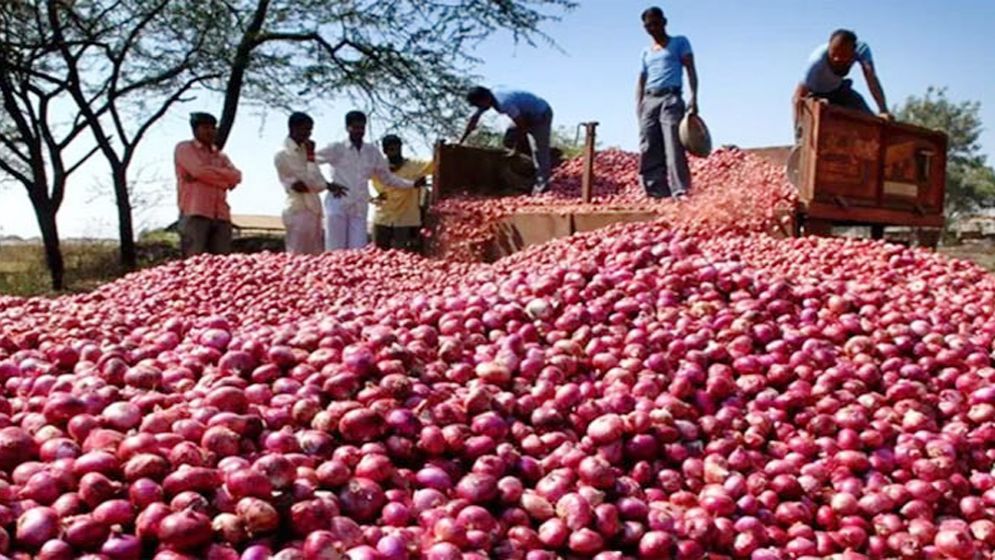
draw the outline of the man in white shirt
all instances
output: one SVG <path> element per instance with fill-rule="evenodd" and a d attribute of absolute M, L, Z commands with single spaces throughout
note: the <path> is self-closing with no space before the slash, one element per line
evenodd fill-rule
<path fill-rule="evenodd" d="M 288 119 L 288 135 L 274 159 L 278 177 L 287 194 L 285 206 L 282 217 L 286 230 L 286 249 L 288 253 L 303 254 L 319 254 L 323 251 L 322 228 L 322 206 L 319 193 L 328 190 L 330 186 L 322 175 L 315 159 L 315 145 L 311 138 L 313 127 L 313 119 L 305 113 L 295 112 Z M 344 191 L 337 189 L 337 196 L 344 196 Z"/>
<path fill-rule="evenodd" d="M 367 119 L 365 114 L 359 111 L 350 111 L 345 118 L 349 140 L 331 144 L 317 151 L 316 161 L 329 164 L 333 167 L 332 193 L 325 198 L 326 229 L 325 234 L 325 250 L 361 248 L 368 243 L 367 220 L 369 201 L 369 180 L 375 176 L 384 185 L 396 188 L 420 188 L 426 184 L 426 179 L 422 177 L 412 182 L 394 175 L 389 169 L 388 162 L 377 147 L 364 141 Z M 341 197 L 334 194 L 343 193 Z"/>

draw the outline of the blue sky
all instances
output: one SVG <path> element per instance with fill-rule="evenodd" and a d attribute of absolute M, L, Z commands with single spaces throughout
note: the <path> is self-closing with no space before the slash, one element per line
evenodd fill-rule
<path fill-rule="evenodd" d="M 749 147 L 787 144 L 791 141 L 790 98 L 810 52 L 837 27 L 849 27 L 870 44 L 890 106 L 924 92 L 929 85 L 946 86 L 951 100 L 981 100 L 983 121 L 988 125 L 981 142 L 990 162 L 995 164 L 995 26 L 995 0 L 912 1 L 687 0 L 661 4 L 669 18 L 668 32 L 688 36 L 694 49 L 700 78 L 699 105 L 716 143 Z M 634 89 L 640 50 L 649 42 L 638 16 L 650 3 L 627 0 L 581 0 L 579 7 L 545 29 L 560 47 L 515 45 L 509 36 L 497 36 L 484 43 L 476 54 L 485 62 L 476 70 L 486 84 L 519 87 L 544 96 L 554 107 L 556 124 L 574 128 L 578 122 L 597 120 L 601 145 L 636 150 L 638 141 L 634 104 Z M 284 199 L 272 168 L 272 155 L 285 133 L 285 115 L 247 108 L 240 116 L 227 153 L 244 172 L 245 182 L 229 196 L 234 212 L 278 215 Z M 171 160 L 173 145 L 189 135 L 185 117 L 190 110 L 219 108 L 219 101 L 204 96 L 190 106 L 176 108 L 145 142 L 134 167 L 142 179 L 162 193 L 157 203 L 138 212 L 138 227 L 162 226 L 176 217 Z M 116 227 L 111 197 L 94 195 L 93 183 L 106 182 L 104 166 L 95 163 L 76 179 L 59 216 L 63 236 L 113 236 Z M 35 236 L 38 230 L 22 186 L 0 185 L 0 234 Z M 331 101 L 309 108 L 317 117 L 315 138 L 320 143 L 339 139 L 348 103 Z M 858 89 L 871 101 L 859 70 L 853 77 Z M 391 123 L 372 122 L 371 136 L 383 133 Z M 408 137 L 421 155 L 427 155 L 426 143 Z"/>

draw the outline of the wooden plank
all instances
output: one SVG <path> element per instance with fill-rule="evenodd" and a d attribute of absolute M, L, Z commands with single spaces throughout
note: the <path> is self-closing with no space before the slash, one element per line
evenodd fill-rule
<path fill-rule="evenodd" d="M 579 213 L 572 214 L 572 232 L 583 232 L 592 231 L 598 229 L 617 223 L 649 222 L 660 218 L 659 215 L 647 212 L 631 211 L 626 211 Z"/>
<path fill-rule="evenodd" d="M 852 207 L 846 208 L 841 208 L 834 204 L 829 204 L 814 202 L 805 207 L 805 214 L 814 219 L 819 219 L 842 222 L 924 227 L 943 227 L 945 217 L 941 214 L 933 213 L 920 215 L 916 213 L 883 208 Z"/>

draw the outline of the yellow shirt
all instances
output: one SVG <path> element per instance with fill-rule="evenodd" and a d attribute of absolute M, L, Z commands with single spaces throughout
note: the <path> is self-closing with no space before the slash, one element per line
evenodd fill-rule
<path fill-rule="evenodd" d="M 378 178 L 374 177 L 372 183 L 375 190 L 384 196 L 385 200 L 376 207 L 373 224 L 397 227 L 416 227 L 421 225 L 420 200 L 423 189 L 402 189 L 390 187 L 383 184 Z M 399 169 L 391 171 L 396 175 L 407 180 L 414 180 L 432 173 L 432 162 L 419 161 L 408 159 Z"/>

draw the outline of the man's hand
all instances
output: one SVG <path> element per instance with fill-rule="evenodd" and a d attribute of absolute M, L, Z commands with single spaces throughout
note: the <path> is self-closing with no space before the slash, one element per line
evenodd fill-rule
<path fill-rule="evenodd" d="M 895 119 L 893 115 L 889 112 L 888 111 L 884 111 L 879 113 L 879 117 L 887 121 L 894 121 Z"/>
<path fill-rule="evenodd" d="M 421 188 L 426 186 L 427 184 L 427 179 L 424 175 L 415 180 L 414 183 L 413 187 L 416 188 Z"/>
<path fill-rule="evenodd" d="M 387 199 L 385 193 L 378 193 L 377 196 L 370 199 L 370 202 L 375 205 L 378 206 L 382 205 Z"/>
<path fill-rule="evenodd" d="M 347 193 L 349 189 L 343 185 L 336 183 L 332 182 L 327 184 L 327 189 L 335 198 L 339 198 L 344 197 Z"/>
<path fill-rule="evenodd" d="M 512 150 L 508 150 L 504 153 L 504 157 L 507 159 L 514 159 L 518 157 L 519 153 L 517 149 L 510 149 Z"/>
<path fill-rule="evenodd" d="M 308 192 L 308 188 L 306 184 L 302 181 L 299 180 L 291 185 L 291 189 L 296 192 L 301 193 Z"/>

